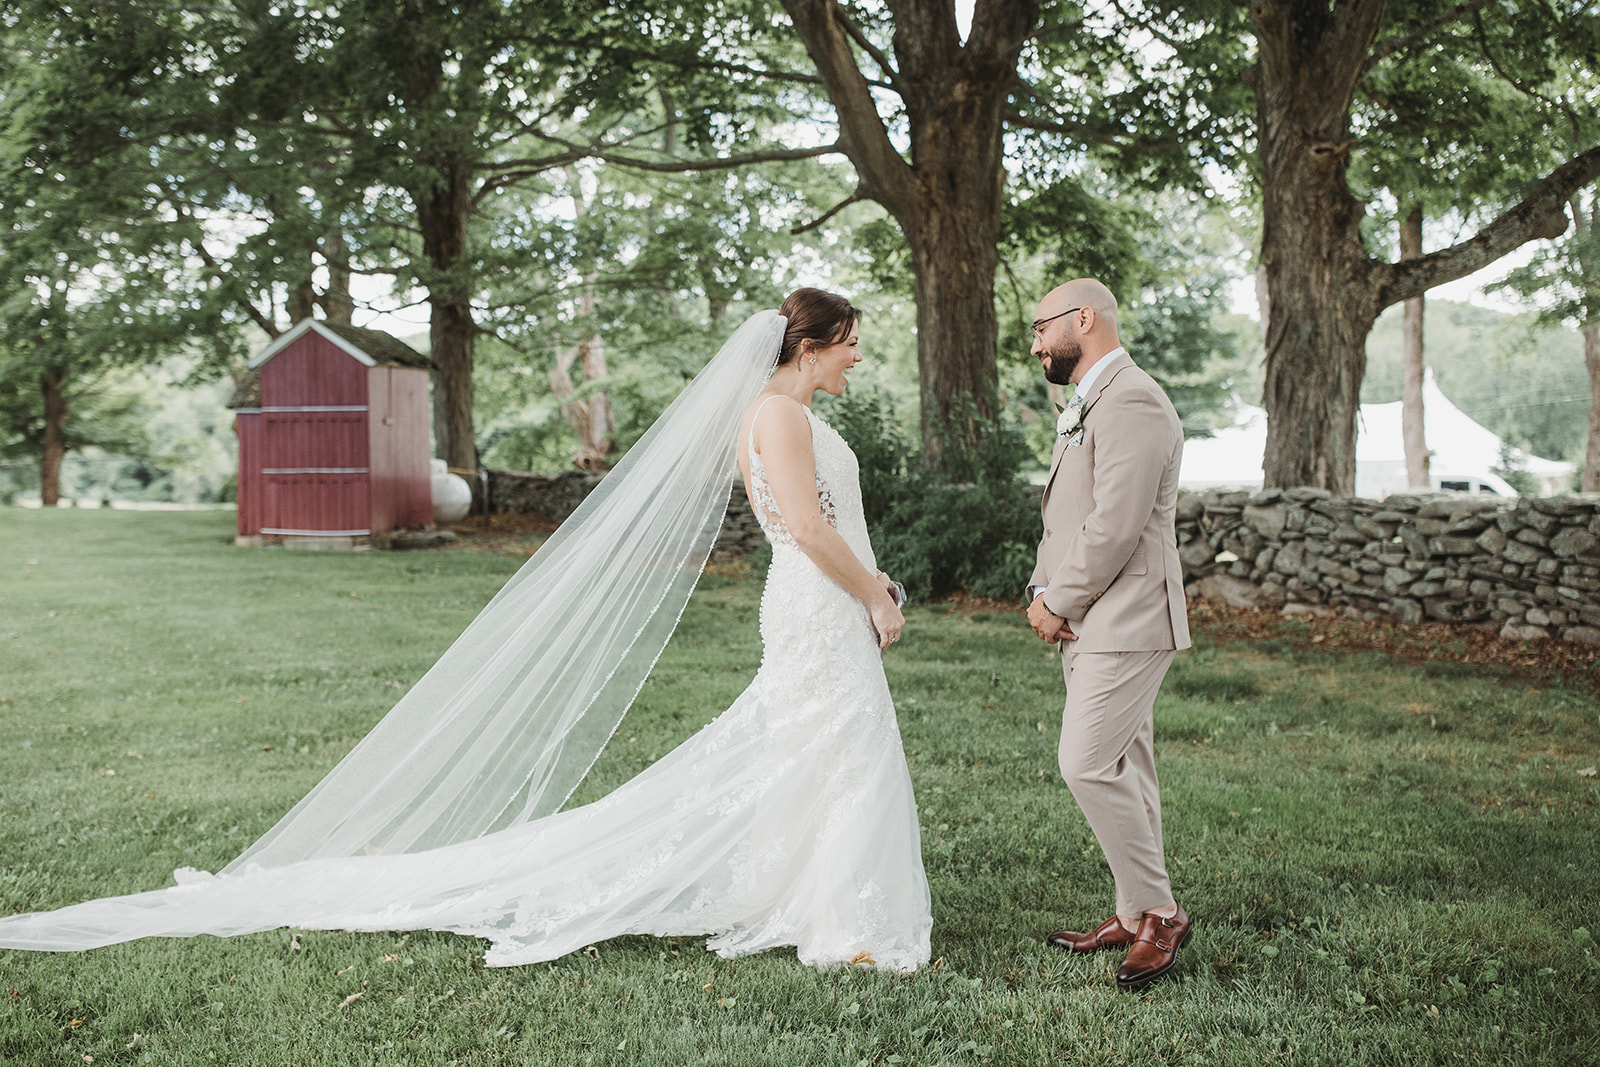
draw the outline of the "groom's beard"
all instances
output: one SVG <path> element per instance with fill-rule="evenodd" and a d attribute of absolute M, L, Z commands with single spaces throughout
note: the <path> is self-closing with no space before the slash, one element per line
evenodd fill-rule
<path fill-rule="evenodd" d="M 1043 373 L 1047 381 L 1055 385 L 1066 386 L 1072 384 L 1071 376 L 1082 359 L 1082 348 L 1078 341 L 1067 339 L 1043 351 Z"/>

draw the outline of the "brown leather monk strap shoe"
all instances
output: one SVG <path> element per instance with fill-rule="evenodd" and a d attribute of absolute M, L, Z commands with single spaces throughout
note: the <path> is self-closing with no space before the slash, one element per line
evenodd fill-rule
<path fill-rule="evenodd" d="M 1046 943 L 1076 953 L 1089 953 L 1105 949 L 1126 947 L 1134 942 L 1135 934 L 1126 929 L 1117 916 L 1113 915 L 1094 930 L 1087 934 L 1068 931 L 1060 931 L 1050 934 L 1046 939 Z"/>
<path fill-rule="evenodd" d="M 1150 911 L 1144 914 L 1128 955 L 1115 974 L 1118 988 L 1130 990 L 1139 988 L 1171 970 L 1175 963 L 1177 953 L 1188 941 L 1192 933 L 1191 920 L 1180 904 L 1174 916 L 1167 918 Z"/>

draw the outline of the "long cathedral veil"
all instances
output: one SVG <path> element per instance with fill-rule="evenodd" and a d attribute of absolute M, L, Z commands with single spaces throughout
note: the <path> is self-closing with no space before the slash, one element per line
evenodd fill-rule
<path fill-rule="evenodd" d="M 557 811 L 583 778 L 619 724 L 672 633 L 713 547 L 730 495 L 740 421 L 771 372 L 787 322 L 773 310 L 751 316 L 563 525 L 509 581 L 427 673 L 329 774 L 283 818 L 224 869 L 224 873 L 318 858 L 414 852 L 474 838 Z"/>

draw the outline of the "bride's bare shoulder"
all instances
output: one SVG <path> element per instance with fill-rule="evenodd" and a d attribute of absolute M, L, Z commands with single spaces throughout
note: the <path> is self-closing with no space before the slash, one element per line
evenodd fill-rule
<path fill-rule="evenodd" d="M 741 437 L 752 443 L 756 452 L 761 453 L 766 446 L 777 445 L 781 447 L 784 443 L 804 437 L 809 440 L 810 430 L 804 405 L 783 393 L 764 393 L 751 404 L 744 417 Z"/>

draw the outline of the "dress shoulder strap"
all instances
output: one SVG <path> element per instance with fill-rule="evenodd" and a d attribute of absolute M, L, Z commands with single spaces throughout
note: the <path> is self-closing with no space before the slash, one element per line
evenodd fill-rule
<path fill-rule="evenodd" d="M 766 403 L 783 395 L 779 393 L 773 393 L 764 398 L 757 406 L 755 412 L 751 418 L 747 447 L 752 465 L 758 462 L 759 455 L 754 448 L 754 442 L 755 426 Z M 811 410 L 807 405 L 800 405 L 808 417 L 808 423 L 810 422 Z"/>

